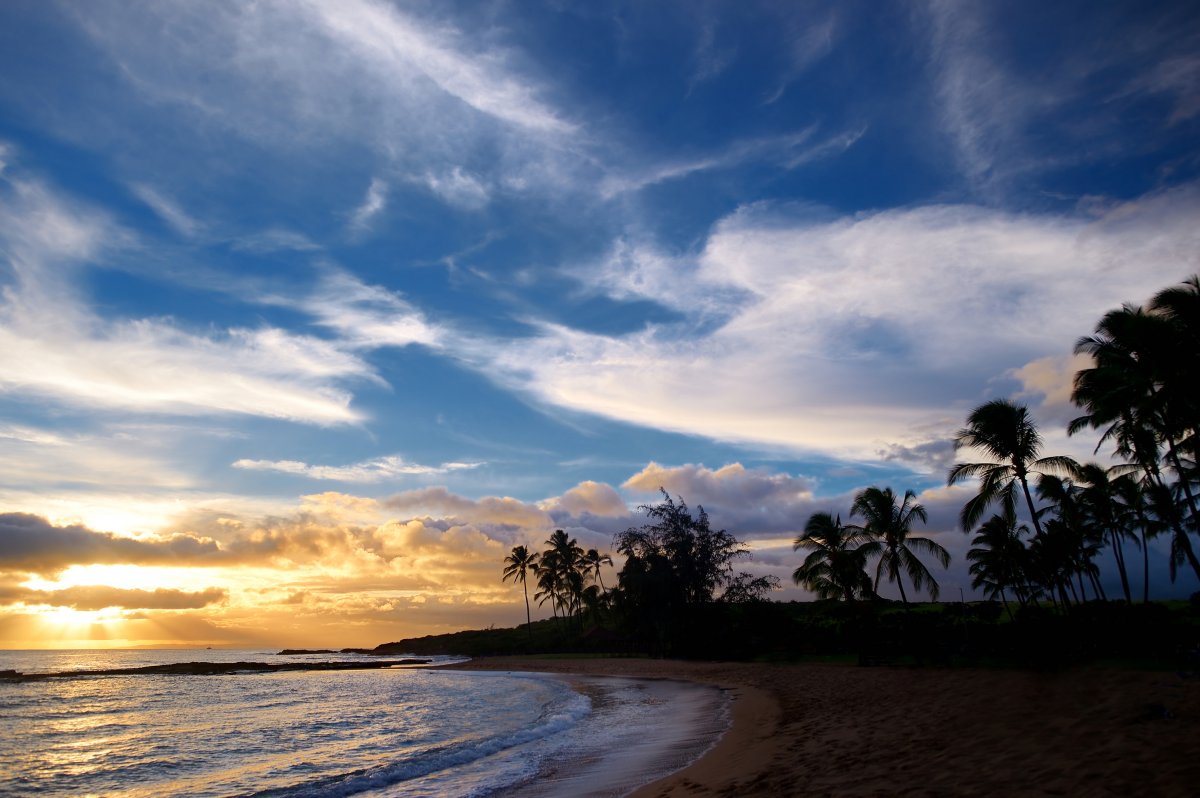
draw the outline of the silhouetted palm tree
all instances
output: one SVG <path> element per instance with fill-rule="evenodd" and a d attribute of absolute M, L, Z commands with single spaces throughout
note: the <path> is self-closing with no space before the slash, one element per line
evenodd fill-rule
<path fill-rule="evenodd" d="M 562 571 L 557 552 L 553 549 L 548 549 L 541 554 L 537 564 L 536 572 L 538 579 L 538 588 L 534 597 L 542 607 L 548 600 L 551 604 L 552 613 L 557 623 L 559 607 L 564 607 Z"/>
<path fill-rule="evenodd" d="M 1197 519 L 1197 500 L 1191 488 L 1192 467 L 1181 451 L 1192 451 L 1194 462 L 1200 413 L 1193 384 L 1200 358 L 1187 344 L 1200 335 L 1200 319 L 1195 319 L 1200 302 L 1195 290 L 1195 278 L 1182 286 L 1159 293 L 1152 313 L 1130 304 L 1105 314 L 1092 335 L 1078 340 L 1074 351 L 1092 356 L 1094 365 L 1075 374 L 1072 401 L 1088 412 L 1070 423 L 1067 434 L 1073 434 L 1086 427 L 1103 430 L 1100 445 L 1110 440 L 1116 444 L 1116 453 L 1137 463 L 1146 472 L 1147 491 L 1155 496 L 1174 535 L 1172 540 L 1173 560 L 1187 561 L 1200 577 L 1200 563 L 1186 529 Z M 1186 500 L 1186 512 L 1167 511 L 1163 496 L 1176 487 Z M 1165 473 L 1167 468 L 1174 470 L 1178 480 L 1172 486 Z"/>
<path fill-rule="evenodd" d="M 612 566 L 613 562 L 611 556 L 607 554 L 600 554 L 598 550 L 593 548 L 586 551 L 582 557 L 581 561 L 600 586 L 602 593 L 607 592 L 602 580 L 601 571 L 601 565 L 607 565 Z"/>
<path fill-rule="evenodd" d="M 1121 480 L 1132 483 L 1127 475 L 1132 466 L 1119 465 L 1106 469 L 1095 462 L 1081 466 L 1079 473 L 1082 484 L 1079 494 L 1080 504 L 1088 524 L 1094 528 L 1099 535 L 1106 536 L 1113 553 L 1127 603 L 1133 603 L 1123 545 L 1123 540 L 1131 540 L 1138 545 L 1136 532 L 1138 521 L 1136 510 L 1124 501 Z"/>
<path fill-rule="evenodd" d="M 581 594 L 583 587 L 582 572 L 584 552 L 575 539 L 568 536 L 563 530 L 558 529 L 544 543 L 549 547 L 542 555 L 543 563 L 549 562 L 555 573 L 553 577 L 547 580 L 556 599 L 564 609 L 564 615 L 577 613 L 581 606 Z"/>
<path fill-rule="evenodd" d="M 514 546 L 511 552 L 505 559 L 505 568 L 503 572 L 503 581 L 514 579 L 522 584 L 527 612 L 527 627 L 532 634 L 531 619 L 527 586 L 527 573 L 536 569 L 538 558 L 537 554 L 529 551 L 525 545 Z"/>
<path fill-rule="evenodd" d="M 1025 527 L 1017 525 L 1013 516 L 994 515 L 979 528 L 966 557 L 971 564 L 969 568 L 973 588 L 982 590 L 988 598 L 1000 597 L 1011 619 L 1013 615 L 1007 601 L 1005 589 L 1012 589 L 1020 605 L 1024 606 L 1031 597 L 1025 573 L 1026 549 L 1020 538 L 1022 532 L 1028 532 Z"/>
<path fill-rule="evenodd" d="M 966 503 L 959 518 L 964 531 L 972 530 L 993 503 L 999 502 L 1004 515 L 1015 515 L 1017 486 L 1022 492 L 1038 538 L 1043 534 L 1029 486 L 1029 475 L 1043 472 L 1070 472 L 1075 464 L 1071 458 L 1059 456 L 1039 458 L 1042 442 L 1039 432 L 1025 407 L 1005 399 L 996 399 L 975 408 L 968 417 L 967 426 L 958 432 L 955 439 L 955 448 L 976 448 L 991 456 L 994 461 L 956 464 L 949 472 L 947 480 L 949 486 L 968 478 L 978 477 L 980 481 L 979 493 Z"/>
<path fill-rule="evenodd" d="M 849 602 L 872 595 L 871 582 L 865 570 L 866 558 L 860 544 L 864 543 L 864 536 L 858 529 L 842 525 L 840 517 L 834 518 L 830 513 L 816 513 L 807 520 L 803 534 L 794 541 L 794 550 L 811 549 L 804 562 L 793 574 L 794 582 L 814 592 L 821 598 L 841 598 Z"/>
<path fill-rule="evenodd" d="M 1079 582 L 1078 596 L 1083 597 L 1086 593 L 1082 577 L 1087 577 L 1097 598 L 1105 598 L 1095 560 L 1104 544 L 1104 531 L 1090 517 L 1082 500 L 1082 487 L 1071 480 L 1044 474 L 1039 477 L 1037 488 L 1038 497 L 1047 504 L 1039 512 L 1040 517 L 1050 517 L 1045 523 L 1045 537 L 1055 538 L 1053 549 L 1065 560 L 1059 570 L 1069 577 L 1074 576 Z"/>
<path fill-rule="evenodd" d="M 909 535 L 914 521 L 927 522 L 927 515 L 923 506 L 915 502 L 916 494 L 908 489 L 900 503 L 890 487 L 882 489 L 872 486 L 857 494 L 851 508 L 851 517 L 863 517 L 863 532 L 876 539 L 865 544 L 862 549 L 865 556 L 879 556 L 873 590 L 878 593 L 880 578 L 885 572 L 890 582 L 897 582 L 903 603 L 908 602 L 900 572 L 905 570 L 917 591 L 927 585 L 931 599 L 936 601 L 939 595 L 939 587 L 936 580 L 917 556 L 915 550 L 930 555 L 945 568 L 950 564 L 950 554 L 932 539 Z"/>

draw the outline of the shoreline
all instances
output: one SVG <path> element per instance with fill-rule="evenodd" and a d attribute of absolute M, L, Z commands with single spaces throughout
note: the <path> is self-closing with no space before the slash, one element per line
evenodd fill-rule
<path fill-rule="evenodd" d="M 488 657 L 440 667 L 463 670 L 495 670 L 691 681 L 728 690 L 733 698 L 730 727 L 708 751 L 685 767 L 628 793 L 631 798 L 675 798 L 722 795 L 1042 795 L 1193 795 L 1200 778 L 1200 679 L 1170 672 L 1082 669 L 1053 673 L 972 669 L 864 668 L 849 665 L 692 662 L 627 658 L 549 659 L 526 657 Z"/>

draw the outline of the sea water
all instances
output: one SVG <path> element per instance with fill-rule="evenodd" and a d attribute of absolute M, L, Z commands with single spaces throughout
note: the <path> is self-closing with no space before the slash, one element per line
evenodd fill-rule
<path fill-rule="evenodd" d="M 728 724 L 728 699 L 718 690 L 684 683 L 616 678 L 566 678 L 535 674 L 456 671 L 421 668 L 391 668 L 382 670 L 249 672 L 214 675 L 164 675 L 77 676 L 30 681 L 0 680 L 0 796 L 118 796 L 125 798 L 180 796 L 330 797 L 397 798 L 412 796 L 618 796 L 687 764 L 712 744 Z M 273 662 L 356 659 L 355 655 L 280 655 L 262 651 L 170 651 L 0 652 L 0 668 L 29 673 L 136 667 L 179 662 Z"/>

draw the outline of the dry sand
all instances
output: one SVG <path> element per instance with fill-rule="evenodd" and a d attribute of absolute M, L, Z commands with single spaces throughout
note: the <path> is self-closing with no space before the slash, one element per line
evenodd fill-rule
<path fill-rule="evenodd" d="M 931 668 L 861 668 L 847 665 L 712 663 L 635 659 L 534 659 L 499 657 L 474 660 L 456 668 L 680 679 L 730 688 L 735 696 L 732 727 L 706 755 L 690 766 L 634 792 L 634 798 L 761 795 L 766 796 L 1195 796 L 1200 795 L 1200 677 L 1185 678 L 1172 672 L 1077 670 L 1058 673 Z"/>

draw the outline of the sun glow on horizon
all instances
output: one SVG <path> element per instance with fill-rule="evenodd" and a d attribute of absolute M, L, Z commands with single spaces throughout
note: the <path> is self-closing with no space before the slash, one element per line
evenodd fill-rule
<path fill-rule="evenodd" d="M 213 579 L 218 575 L 211 569 L 120 564 L 75 564 L 66 568 L 52 580 L 36 577 L 27 580 L 22 586 L 34 590 L 47 591 L 60 590 L 74 587 L 103 586 L 123 589 L 151 591 L 162 588 L 192 591 L 212 587 L 215 582 L 225 582 L 224 578 Z"/>

